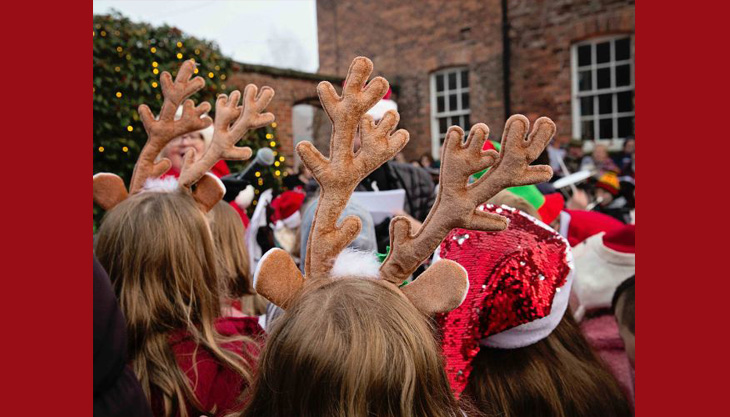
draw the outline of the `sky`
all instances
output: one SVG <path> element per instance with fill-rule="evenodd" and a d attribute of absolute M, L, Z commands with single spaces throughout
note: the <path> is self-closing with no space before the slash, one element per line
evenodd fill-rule
<path fill-rule="evenodd" d="M 115 9 L 135 22 L 145 22 L 158 26 L 165 24 L 175 26 L 189 35 L 216 42 L 224 54 L 239 62 L 274 66 L 316 73 L 319 65 L 317 39 L 316 0 L 210 0 L 206 1 L 192 0 L 178 1 L 142 0 L 93 0 L 93 14 L 106 14 Z"/>

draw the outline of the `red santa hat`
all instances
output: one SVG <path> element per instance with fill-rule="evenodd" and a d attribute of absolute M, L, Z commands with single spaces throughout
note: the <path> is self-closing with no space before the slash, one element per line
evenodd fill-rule
<path fill-rule="evenodd" d="M 447 314 L 438 316 L 437 320 L 442 330 L 442 344 L 450 384 L 457 398 L 465 387 L 472 368 L 472 362 L 482 346 L 506 349 L 519 348 L 533 344 L 547 337 L 558 325 L 568 306 L 573 268 L 570 247 L 566 240 L 547 225 L 523 212 L 504 205 L 500 207 L 488 204 L 483 209 L 509 218 L 509 227 L 501 232 L 479 232 L 462 229 L 453 229 L 440 247 L 439 256 L 456 261 L 468 271 L 469 291 L 461 306 Z"/>
<path fill-rule="evenodd" d="M 598 309 L 610 308 L 612 297 L 617 287 L 625 280 L 635 274 L 635 225 L 625 225 L 624 227 L 606 232 L 602 232 L 590 237 L 573 249 L 576 268 L 576 279 L 573 285 L 573 293 L 577 303 L 574 313 L 577 320 L 582 320 L 586 313 Z"/>
<path fill-rule="evenodd" d="M 293 230 L 301 224 L 301 216 L 299 210 L 304 202 L 305 196 L 304 194 L 296 191 L 285 191 L 271 201 L 271 207 L 274 211 L 270 219 L 275 225 L 276 230 L 285 227 Z"/>

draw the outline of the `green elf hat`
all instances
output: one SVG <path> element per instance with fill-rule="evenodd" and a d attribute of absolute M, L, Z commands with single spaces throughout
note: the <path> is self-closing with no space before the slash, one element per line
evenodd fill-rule
<path fill-rule="evenodd" d="M 534 185 L 520 186 L 507 188 L 506 190 L 525 199 L 531 205 L 537 210 L 540 215 L 543 222 L 547 224 L 551 223 L 558 217 L 564 206 L 565 201 L 561 193 L 557 192 L 545 195 L 541 193 L 539 189 Z M 500 153 L 501 143 L 489 140 L 484 143 L 483 150 L 487 150 L 492 149 Z M 487 172 L 487 169 L 473 175 L 474 182 Z"/>

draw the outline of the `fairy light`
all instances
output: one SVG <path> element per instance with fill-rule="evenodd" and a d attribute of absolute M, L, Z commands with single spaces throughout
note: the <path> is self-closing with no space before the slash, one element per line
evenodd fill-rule
<path fill-rule="evenodd" d="M 272 139 L 273 137 L 274 136 L 270 133 L 267 133 L 266 135 L 266 139 Z"/>
<path fill-rule="evenodd" d="M 181 53 L 177 53 L 176 55 L 178 59 L 182 59 L 183 58 L 183 54 Z"/>
<path fill-rule="evenodd" d="M 156 47 L 151 47 L 150 52 L 154 54 L 154 52 L 155 54 L 157 50 Z"/>
<path fill-rule="evenodd" d="M 102 153 L 104 152 L 104 147 L 102 146 L 101 145 L 98 149 L 99 152 Z"/>
<path fill-rule="evenodd" d="M 117 98 L 121 98 L 122 97 L 122 93 L 120 92 L 116 92 L 116 96 Z"/>
<path fill-rule="evenodd" d="M 124 153 L 128 152 L 129 148 L 126 146 L 125 145 L 122 149 Z"/>
<path fill-rule="evenodd" d="M 194 70 L 195 75 L 196 74 L 200 73 L 199 72 L 199 71 L 196 67 Z"/>
<path fill-rule="evenodd" d="M 270 147 L 274 147 L 276 146 L 276 142 L 275 141 L 271 141 L 270 143 Z"/>
<path fill-rule="evenodd" d="M 196 54 L 194 55 L 198 55 L 200 54 L 200 50 L 199 49 L 195 49 L 194 53 Z"/>
<path fill-rule="evenodd" d="M 255 189 L 254 192 L 257 196 L 260 192 L 258 189 Z"/>
<path fill-rule="evenodd" d="M 157 63 L 159 62 L 153 61 L 152 64 L 153 68 L 157 68 L 159 64 Z"/>
<path fill-rule="evenodd" d="M 158 83 L 155 81 L 154 80 L 151 84 L 153 88 L 157 88 L 158 87 Z M 158 99 L 160 98 L 158 97 L 157 97 Z"/>
<path fill-rule="evenodd" d="M 127 131 L 132 132 L 133 130 L 133 126 L 129 125 L 128 127 L 127 125 Z"/>
<path fill-rule="evenodd" d="M 154 69 L 153 70 L 153 74 L 157 75 L 159 72 L 160 71 L 156 68 Z"/>
<path fill-rule="evenodd" d="M 118 53 L 119 52 L 121 53 L 123 50 L 124 49 L 120 46 L 119 45 L 116 49 Z"/>
<path fill-rule="evenodd" d="M 255 177 L 257 177 L 257 178 L 261 176 L 261 172 L 257 171 L 255 173 Z"/>
<path fill-rule="evenodd" d="M 176 44 L 178 48 L 182 48 L 183 45 L 182 42 L 178 41 L 177 44 Z"/>
<path fill-rule="evenodd" d="M 105 37 L 107 33 L 105 33 L 107 32 L 102 30 L 100 33 L 102 37 Z"/>
<path fill-rule="evenodd" d="M 276 128 L 277 127 L 277 123 L 276 122 L 272 122 L 271 125 L 272 128 Z"/>
<path fill-rule="evenodd" d="M 114 68 L 115 72 L 120 72 L 121 70 L 122 69 L 118 66 L 117 66 Z"/>
<path fill-rule="evenodd" d="M 280 162 L 279 161 L 275 161 L 274 165 L 277 167 L 281 166 L 280 165 Z"/>
<path fill-rule="evenodd" d="M 258 201 L 257 200 L 253 200 L 252 204 L 255 206 L 256 204 L 257 206 Z"/>
<path fill-rule="evenodd" d="M 279 176 L 281 175 L 281 172 L 278 170 L 277 169 L 274 173 L 274 175 L 278 177 Z"/>
<path fill-rule="evenodd" d="M 263 186 L 263 179 L 259 179 L 258 181 L 258 185 L 261 186 Z"/>
<path fill-rule="evenodd" d="M 226 79 L 226 75 L 224 74 L 223 73 L 220 77 L 221 80 L 225 80 Z"/>
<path fill-rule="evenodd" d="M 279 160 L 282 162 L 286 161 L 285 160 L 285 157 L 284 156 L 280 156 Z"/>
<path fill-rule="evenodd" d="M 213 72 L 209 72 L 208 75 L 209 78 L 214 78 L 214 74 Z"/>

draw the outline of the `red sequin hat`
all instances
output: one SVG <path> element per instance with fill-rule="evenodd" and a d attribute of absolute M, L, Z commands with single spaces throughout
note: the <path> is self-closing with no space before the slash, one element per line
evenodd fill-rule
<path fill-rule="evenodd" d="M 520 211 L 507 206 L 498 207 L 487 203 L 482 209 L 507 217 L 510 221 L 508 228 L 501 232 L 479 232 L 454 228 L 441 245 L 439 256 L 456 261 L 468 271 L 469 289 L 465 301 L 455 310 L 437 317 L 442 333 L 442 346 L 446 361 L 446 368 L 453 392 L 458 397 L 465 387 L 472 368 L 472 362 L 482 346 L 506 349 L 523 347 L 535 343 L 549 335 L 560 321 L 567 308 L 573 273 L 572 256 L 567 241 L 544 223 Z"/>

